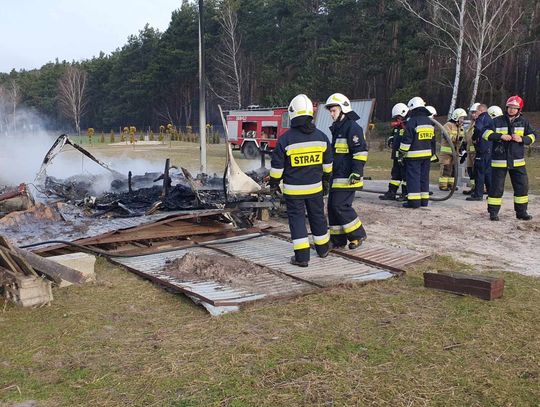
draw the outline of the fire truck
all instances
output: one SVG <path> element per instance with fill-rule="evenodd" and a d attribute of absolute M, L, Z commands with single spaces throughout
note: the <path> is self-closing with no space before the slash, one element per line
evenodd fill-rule
<path fill-rule="evenodd" d="M 289 117 L 287 107 L 262 108 L 256 107 L 240 110 L 233 110 L 229 111 L 226 118 L 228 131 L 228 140 L 234 150 L 240 150 L 246 158 L 251 159 L 258 157 L 261 151 L 271 151 L 275 148 L 277 141 L 290 127 Z"/>

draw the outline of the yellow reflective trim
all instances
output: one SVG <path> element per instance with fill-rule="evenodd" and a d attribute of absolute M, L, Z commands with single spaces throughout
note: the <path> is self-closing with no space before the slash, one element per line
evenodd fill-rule
<path fill-rule="evenodd" d="M 305 147 L 291 148 L 286 151 L 286 155 L 291 156 L 289 155 L 311 153 L 322 152 L 326 151 L 327 147 L 317 146 L 312 146 L 308 147 Z"/>
<path fill-rule="evenodd" d="M 489 136 L 495 133 L 491 130 L 488 130 L 484 132 L 483 136 L 482 136 L 484 140 L 489 140 Z"/>
<path fill-rule="evenodd" d="M 362 226 L 362 223 L 358 218 L 355 223 L 352 225 L 348 227 L 343 227 L 345 233 L 350 233 L 356 230 Z"/>
<path fill-rule="evenodd" d="M 360 188 L 364 186 L 363 180 L 359 182 L 354 184 L 334 184 L 333 182 L 332 187 L 333 189 L 350 188 Z"/>
<path fill-rule="evenodd" d="M 430 157 L 433 155 L 432 154 L 431 150 L 419 150 L 417 151 L 409 151 L 406 156 L 408 158 L 417 158 Z"/>
<path fill-rule="evenodd" d="M 421 199 L 429 199 L 429 192 L 425 193 L 421 193 Z"/>
<path fill-rule="evenodd" d="M 313 115 L 313 111 L 307 110 L 300 110 L 296 112 L 297 116 L 306 115 L 314 116 Z"/>
<path fill-rule="evenodd" d="M 492 160 L 491 167 L 498 168 L 506 168 L 507 166 L 507 162 L 504 160 Z"/>
<path fill-rule="evenodd" d="M 421 200 L 422 198 L 420 194 L 418 195 L 413 194 L 409 193 L 407 195 L 407 199 L 410 200 Z"/>
<path fill-rule="evenodd" d="M 451 147 L 443 146 L 441 146 L 440 151 L 441 153 L 445 153 L 452 154 L 452 150 Z"/>
<path fill-rule="evenodd" d="M 447 177 L 440 177 L 439 179 L 439 183 L 446 184 L 448 183 L 449 178 Z"/>
<path fill-rule="evenodd" d="M 470 152 L 474 152 L 476 151 L 474 145 L 470 145 L 472 146 L 469 146 L 468 151 Z"/>
<path fill-rule="evenodd" d="M 339 235 L 344 234 L 344 231 L 342 226 L 330 226 L 330 235 Z"/>
<path fill-rule="evenodd" d="M 269 173 L 270 177 L 279 179 L 282 176 L 284 169 L 279 169 L 271 168 Z"/>
<path fill-rule="evenodd" d="M 434 136 L 434 130 L 432 129 L 422 129 L 421 131 L 417 131 L 418 136 L 418 140 L 431 140 Z"/>
<path fill-rule="evenodd" d="M 334 170 L 333 169 L 331 165 L 329 167 L 325 167 L 323 164 L 323 172 L 326 173 L 330 173 Z"/>
<path fill-rule="evenodd" d="M 487 201 L 488 205 L 502 206 L 502 198 L 500 198 L 488 197 Z"/>
<path fill-rule="evenodd" d="M 401 182 L 402 181 L 396 180 L 390 180 L 389 184 L 390 183 L 392 185 L 396 186 L 400 186 Z"/>
<path fill-rule="evenodd" d="M 528 203 L 528 195 L 524 196 L 514 196 L 514 203 L 520 204 L 524 204 Z"/>
<path fill-rule="evenodd" d="M 367 162 L 368 157 L 366 156 L 353 156 L 353 159 L 356 160 L 360 161 Z"/>
<path fill-rule="evenodd" d="M 330 238 L 330 234 L 328 233 L 324 234 L 326 235 L 321 236 L 317 236 L 313 235 L 313 239 L 315 244 L 318 245 L 323 245 L 329 242 Z"/>
<path fill-rule="evenodd" d="M 513 166 L 515 167 L 519 167 L 527 165 L 526 164 L 526 163 L 524 159 L 517 159 L 519 160 L 514 160 L 513 162 Z"/>
<path fill-rule="evenodd" d="M 309 242 L 305 242 L 301 243 L 295 244 L 293 246 L 293 250 L 309 249 L 310 247 L 310 246 Z"/>
<path fill-rule="evenodd" d="M 409 150 L 411 146 L 411 144 L 408 144 L 400 143 L 400 145 L 399 149 L 403 151 L 409 151 Z"/>
<path fill-rule="evenodd" d="M 323 190 L 322 185 L 317 187 L 309 189 L 291 189 L 285 188 L 283 189 L 283 193 L 287 195 L 291 195 L 295 196 L 302 195 L 308 195 L 317 193 L 322 191 Z"/>
<path fill-rule="evenodd" d="M 531 139 L 531 143 L 532 145 L 535 141 L 535 135 L 531 133 L 532 134 L 528 134 L 524 137 L 528 137 Z"/>

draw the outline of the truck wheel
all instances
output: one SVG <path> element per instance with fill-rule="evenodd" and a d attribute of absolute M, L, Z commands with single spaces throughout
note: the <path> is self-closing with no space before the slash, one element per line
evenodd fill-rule
<path fill-rule="evenodd" d="M 252 159 L 256 158 L 259 154 L 259 150 L 256 145 L 255 143 L 251 142 L 247 143 L 243 146 L 243 153 L 246 159 Z"/>

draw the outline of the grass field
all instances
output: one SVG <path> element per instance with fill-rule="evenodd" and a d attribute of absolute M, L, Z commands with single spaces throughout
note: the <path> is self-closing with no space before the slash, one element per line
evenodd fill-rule
<path fill-rule="evenodd" d="M 54 289 L 55 298 L 51 306 L 32 310 L 16 308 L 4 302 L 0 315 L 0 405 L 35 399 L 43 406 L 275 406 L 538 406 L 540 399 L 540 279 L 488 269 L 475 269 L 475 273 L 504 276 L 506 284 L 504 298 L 490 302 L 422 288 L 422 272 L 438 270 L 473 270 L 444 256 L 435 256 L 408 269 L 406 277 L 362 286 L 351 286 L 281 302 L 251 306 L 239 313 L 213 318 L 186 298 L 166 291 L 100 259 L 96 266 L 97 282 L 92 285 Z M 153 160 L 169 157 L 178 165 L 198 167 L 198 145 L 193 143 L 175 143 L 170 147 L 93 147 L 91 151 L 101 158 L 122 155 Z M 388 153 L 372 147 L 366 175 L 386 179 L 389 168 Z M 220 173 L 223 168 L 223 144 L 208 147 L 211 169 Z M 529 169 L 535 178 L 538 191 L 538 166 L 535 159 L 530 159 Z M 237 157 L 242 166 L 251 167 L 257 164 Z"/>
<path fill-rule="evenodd" d="M 386 405 L 399 406 L 536 406 L 540 400 L 539 367 L 540 281 L 513 274 L 506 276 L 505 298 L 491 302 L 448 294 L 422 288 L 421 271 L 463 268 L 446 257 L 435 257 L 409 270 L 405 278 L 363 286 L 337 289 L 284 302 L 249 307 L 240 313 L 213 318 L 184 297 L 171 294 L 102 260 L 98 262 L 96 285 L 55 289 L 55 299 L 50 307 L 33 310 L 5 306 L 0 318 L 3 329 L 0 338 L 0 401 L 38 400 L 44 406 L 314 406 Z"/>

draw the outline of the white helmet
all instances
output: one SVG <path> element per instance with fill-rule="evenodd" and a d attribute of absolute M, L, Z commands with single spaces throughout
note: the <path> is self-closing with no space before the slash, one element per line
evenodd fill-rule
<path fill-rule="evenodd" d="M 430 112 L 430 116 L 428 117 L 433 117 L 437 115 L 437 113 L 436 109 L 432 106 L 426 106 L 426 109 Z"/>
<path fill-rule="evenodd" d="M 289 115 L 290 120 L 291 120 L 299 116 L 313 116 L 313 105 L 311 100 L 304 94 L 299 94 L 293 98 L 289 105 L 288 109 Z"/>
<path fill-rule="evenodd" d="M 351 103 L 349 99 L 344 95 L 340 93 L 335 93 L 331 95 L 330 95 L 327 100 L 325 106 L 328 109 L 333 106 L 340 106 L 342 113 L 346 114 L 352 111 Z"/>
<path fill-rule="evenodd" d="M 490 106 L 487 111 L 489 115 L 491 118 L 495 118 L 503 115 L 503 111 L 502 110 L 499 106 L 493 105 L 494 106 Z"/>
<path fill-rule="evenodd" d="M 409 100 L 408 104 L 407 105 L 410 110 L 412 110 L 419 107 L 425 107 L 426 105 L 424 101 L 421 97 L 416 96 Z"/>
<path fill-rule="evenodd" d="M 477 103 L 473 103 L 469 109 L 469 112 L 474 112 L 478 111 L 478 107 L 480 106 L 480 103 L 476 102 Z"/>
<path fill-rule="evenodd" d="M 466 111 L 464 109 L 460 108 L 456 108 L 451 115 L 451 120 L 456 121 L 456 122 L 462 117 L 466 117 L 467 115 Z"/>
<path fill-rule="evenodd" d="M 392 107 L 392 117 L 400 116 L 405 117 L 407 114 L 409 110 L 407 106 L 403 103 L 398 103 Z"/>

